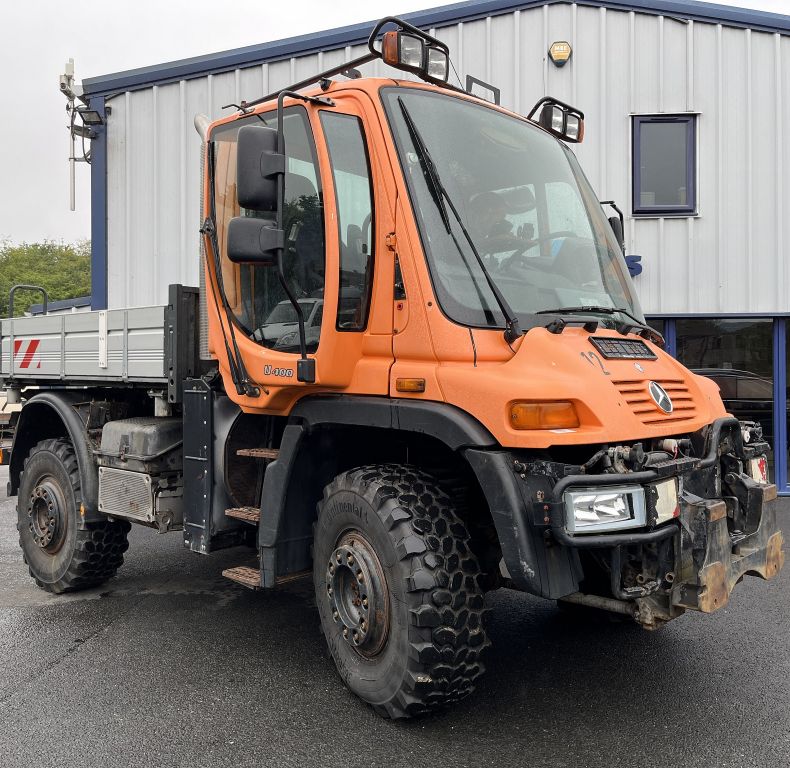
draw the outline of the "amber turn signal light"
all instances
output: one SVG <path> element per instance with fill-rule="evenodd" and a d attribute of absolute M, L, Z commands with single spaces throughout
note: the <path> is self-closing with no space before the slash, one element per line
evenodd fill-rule
<path fill-rule="evenodd" d="M 557 401 L 553 402 L 522 402 L 514 403 L 510 408 L 510 423 L 515 429 L 528 430 L 575 428 L 579 427 L 579 420 L 573 403 L 568 401 Z"/>
<path fill-rule="evenodd" d="M 400 392 L 421 393 L 425 391 L 426 382 L 424 378 L 396 378 L 396 391 Z"/>

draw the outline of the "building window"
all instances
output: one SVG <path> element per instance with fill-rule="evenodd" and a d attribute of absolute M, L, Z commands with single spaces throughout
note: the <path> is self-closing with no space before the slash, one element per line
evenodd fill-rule
<path fill-rule="evenodd" d="M 633 117 L 633 189 L 632 210 L 635 215 L 687 216 L 696 214 L 696 118 L 692 115 L 658 115 Z"/>

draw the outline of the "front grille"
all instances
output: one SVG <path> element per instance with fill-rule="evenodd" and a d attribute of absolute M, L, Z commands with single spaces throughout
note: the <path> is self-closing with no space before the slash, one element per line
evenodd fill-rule
<path fill-rule="evenodd" d="M 651 379 L 638 379 L 636 380 L 612 380 L 614 385 L 630 407 L 635 415 L 646 425 L 660 424 L 685 421 L 694 418 L 697 413 L 693 397 L 683 379 L 653 379 L 666 391 L 673 403 L 673 409 L 672 413 L 666 413 L 658 408 L 651 396 L 648 389 Z"/>

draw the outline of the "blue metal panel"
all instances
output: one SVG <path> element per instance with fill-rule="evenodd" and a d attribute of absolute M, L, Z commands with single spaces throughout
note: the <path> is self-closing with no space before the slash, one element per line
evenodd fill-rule
<path fill-rule="evenodd" d="M 69 299 L 52 301 L 48 302 L 47 307 L 48 312 L 59 311 L 67 309 L 89 307 L 91 306 L 92 301 L 90 296 L 85 296 Z M 33 304 L 28 308 L 31 315 L 39 315 L 43 313 L 43 304 Z"/>
<path fill-rule="evenodd" d="M 273 61 L 361 43 L 366 41 L 374 22 L 370 21 L 335 29 L 188 59 L 86 79 L 82 82 L 86 93 L 95 95 L 122 92 L 252 65 L 266 61 Z M 790 34 L 790 16 L 688 0 L 577 0 L 578 5 L 598 7 L 704 21 L 757 30 Z M 534 7 L 569 2 L 569 0 L 473 0 L 403 15 L 404 19 L 417 26 L 425 28 L 449 25 Z"/>
<path fill-rule="evenodd" d="M 107 158 L 106 125 L 95 128 L 98 135 L 91 143 L 91 309 L 96 310 L 107 308 Z M 90 108 L 96 110 L 104 119 L 106 116 L 104 96 L 92 96 L 90 100 Z"/>
<path fill-rule="evenodd" d="M 788 479 L 787 409 L 786 405 L 787 401 L 786 338 L 786 320 L 782 318 L 774 321 L 773 351 L 774 357 L 774 460 L 775 482 L 780 491 L 790 492 L 790 483 Z"/>

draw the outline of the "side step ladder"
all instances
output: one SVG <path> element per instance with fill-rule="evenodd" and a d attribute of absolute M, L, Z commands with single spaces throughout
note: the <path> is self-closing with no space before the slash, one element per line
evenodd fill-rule
<path fill-rule="evenodd" d="M 257 590 L 262 588 L 260 570 L 249 566 L 236 566 L 238 567 L 229 568 L 222 571 L 222 576 L 236 583 L 253 590 Z M 308 570 L 300 572 L 277 577 L 275 581 L 275 586 L 277 586 L 301 579 L 312 575 L 312 570 Z"/>
<path fill-rule="evenodd" d="M 236 566 L 238 567 L 229 568 L 222 571 L 222 576 L 250 589 L 256 590 L 261 588 L 261 574 L 259 569 L 254 568 L 247 566 Z"/>
<path fill-rule="evenodd" d="M 236 583 L 253 590 L 262 589 L 260 569 L 248 566 L 238 566 L 222 570 L 222 576 Z M 276 459 L 279 454 L 279 449 L 273 448 L 241 448 L 236 451 L 237 456 L 252 458 L 265 462 L 259 474 L 258 491 L 258 497 L 260 497 L 265 469 L 269 462 Z M 227 516 L 255 526 L 260 523 L 260 508 L 252 506 L 243 506 L 228 509 L 224 512 Z"/>
<path fill-rule="evenodd" d="M 260 509 L 256 507 L 246 506 L 244 507 L 232 508 L 225 510 L 225 515 L 254 525 L 258 525 L 260 518 Z"/>

